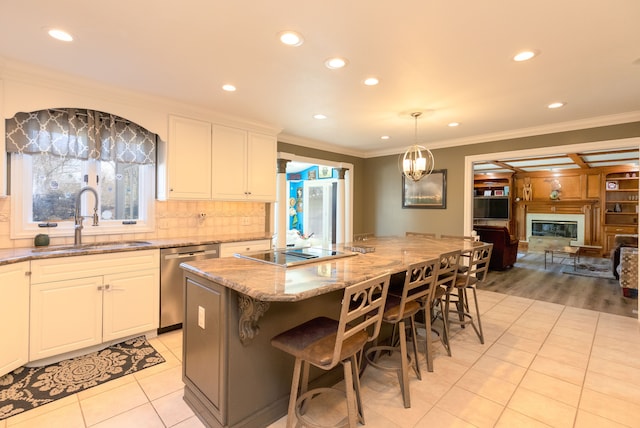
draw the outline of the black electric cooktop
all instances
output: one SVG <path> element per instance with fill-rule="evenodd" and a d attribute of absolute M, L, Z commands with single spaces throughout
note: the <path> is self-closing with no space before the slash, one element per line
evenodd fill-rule
<path fill-rule="evenodd" d="M 304 248 L 291 248 L 270 250 L 261 253 L 247 254 L 235 254 L 236 257 L 244 258 L 270 264 L 288 267 L 292 266 L 323 261 L 338 258 L 352 256 L 356 253 L 348 253 L 327 249 L 312 247 L 306 247 Z"/>

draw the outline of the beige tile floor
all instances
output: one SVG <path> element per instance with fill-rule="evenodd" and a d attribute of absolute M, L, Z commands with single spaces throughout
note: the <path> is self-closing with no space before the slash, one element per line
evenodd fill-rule
<path fill-rule="evenodd" d="M 363 398 L 367 428 L 448 427 L 640 427 L 640 327 L 636 319 L 569 307 L 486 291 L 478 291 L 486 342 L 482 346 L 472 330 L 453 327 L 452 343 L 453 357 L 448 357 L 438 346 L 434 373 L 423 372 L 423 380 L 411 379 L 411 409 L 404 409 L 395 375 L 368 368 L 362 378 Z M 167 362 L 69 397 L 0 422 L 0 428 L 53 427 L 78 428 L 89 427 L 174 427 L 183 428 L 203 426 L 182 399 L 181 364 L 181 331 L 163 334 L 150 342 L 166 358 Z M 342 401 L 328 398 L 317 419 L 328 420 L 343 408 Z M 270 428 L 285 427 L 285 417 L 272 424 Z"/>

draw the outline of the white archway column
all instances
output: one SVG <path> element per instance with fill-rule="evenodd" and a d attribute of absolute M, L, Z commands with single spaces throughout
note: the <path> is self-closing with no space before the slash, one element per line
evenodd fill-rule
<path fill-rule="evenodd" d="M 336 209 L 336 244 L 343 244 L 345 241 L 345 224 L 346 206 L 345 199 L 346 195 L 345 188 L 345 176 L 346 168 L 335 168 L 338 175 Z"/>
<path fill-rule="evenodd" d="M 286 169 L 289 159 L 279 159 L 277 161 L 277 193 L 275 226 L 276 234 L 276 239 L 275 244 L 276 248 L 286 248 L 286 237 L 288 229 L 288 206 L 287 183 Z"/>

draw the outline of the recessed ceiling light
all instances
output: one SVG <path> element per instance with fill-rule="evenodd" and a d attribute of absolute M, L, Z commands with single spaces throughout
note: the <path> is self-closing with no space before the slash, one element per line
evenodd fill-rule
<path fill-rule="evenodd" d="M 374 86 L 378 84 L 379 82 L 380 81 L 376 78 L 374 77 L 370 77 L 364 80 L 364 84 L 368 86 Z"/>
<path fill-rule="evenodd" d="M 452 122 L 447 125 L 450 127 L 456 127 L 460 125 L 460 123 L 458 122 Z"/>
<path fill-rule="evenodd" d="M 228 84 L 226 84 L 222 86 L 223 91 L 232 92 L 236 91 L 236 87 L 234 85 Z"/>
<path fill-rule="evenodd" d="M 390 138 L 390 136 L 386 135 L 384 135 L 380 137 L 382 140 L 389 140 Z"/>
<path fill-rule="evenodd" d="M 567 104 L 564 102 L 554 102 L 546 106 L 550 109 L 555 109 L 560 108 L 565 106 Z"/>
<path fill-rule="evenodd" d="M 519 52 L 513 58 L 514 61 L 519 62 L 526 61 L 531 59 L 538 55 L 538 52 L 534 50 L 527 50 Z"/>
<path fill-rule="evenodd" d="M 68 33 L 62 30 L 58 29 L 51 29 L 47 31 L 49 35 L 54 38 L 61 41 L 69 42 L 73 41 L 73 37 Z"/>
<path fill-rule="evenodd" d="M 304 43 L 304 39 L 301 34 L 294 31 L 283 31 L 278 33 L 278 37 L 283 44 L 290 46 L 299 46 Z"/>
<path fill-rule="evenodd" d="M 347 60 L 343 58 L 337 57 L 333 57 L 335 58 L 330 58 L 325 61 L 325 66 L 330 69 L 339 69 L 345 67 L 347 64 Z"/>
<path fill-rule="evenodd" d="M 327 116 L 323 114 L 316 114 L 312 117 L 315 119 L 322 120 L 327 119 Z"/>

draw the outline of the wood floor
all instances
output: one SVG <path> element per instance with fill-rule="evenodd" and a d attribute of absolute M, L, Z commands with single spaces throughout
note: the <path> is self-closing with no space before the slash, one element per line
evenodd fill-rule
<path fill-rule="evenodd" d="M 486 283 L 477 287 L 480 289 L 565 305 L 635 318 L 638 318 L 638 299 L 623 297 L 618 281 L 611 279 L 605 279 L 564 274 L 561 271 L 563 264 L 547 264 L 547 269 L 544 268 L 544 254 L 530 253 L 523 253 L 518 255 L 518 260 L 513 268 L 503 271 L 490 271 Z M 589 257 L 581 257 L 581 260 L 589 261 Z"/>

